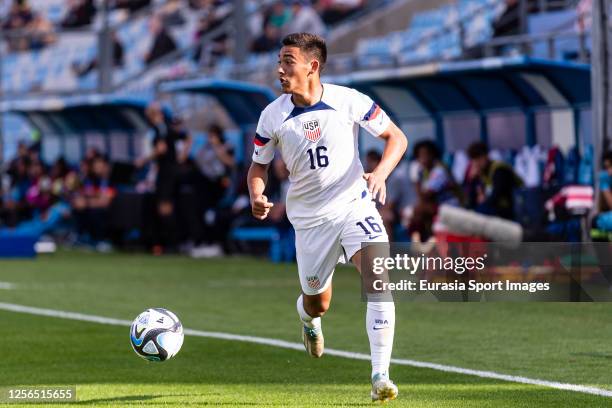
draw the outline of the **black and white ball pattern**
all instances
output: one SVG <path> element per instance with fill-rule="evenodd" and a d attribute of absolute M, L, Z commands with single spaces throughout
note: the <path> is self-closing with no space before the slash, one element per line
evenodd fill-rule
<path fill-rule="evenodd" d="M 161 362 L 169 359 L 178 353 L 183 343 L 184 337 L 182 325 L 177 316 L 168 310 L 161 308 L 152 308 L 146 310 L 137 317 L 131 325 L 130 334 L 130 341 L 135 352 L 141 357 L 150 361 L 156 361 Z"/>

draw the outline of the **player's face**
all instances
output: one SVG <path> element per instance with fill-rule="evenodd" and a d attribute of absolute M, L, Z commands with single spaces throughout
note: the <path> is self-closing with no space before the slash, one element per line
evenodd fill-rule
<path fill-rule="evenodd" d="M 311 59 L 302 53 L 299 48 L 290 46 L 284 46 L 279 53 L 278 72 L 281 88 L 284 93 L 292 93 L 306 88 L 308 80 L 309 73 L 312 72 Z"/>

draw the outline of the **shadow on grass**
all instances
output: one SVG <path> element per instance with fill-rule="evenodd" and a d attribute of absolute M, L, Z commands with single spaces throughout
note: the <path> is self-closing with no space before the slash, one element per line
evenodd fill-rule
<path fill-rule="evenodd" d="M 174 396 L 185 396 L 183 395 L 136 395 L 132 396 L 128 396 L 109 398 L 101 398 L 82 401 L 78 401 L 73 405 L 92 405 L 104 403 L 120 403 L 141 402 L 148 401 L 163 397 Z"/>

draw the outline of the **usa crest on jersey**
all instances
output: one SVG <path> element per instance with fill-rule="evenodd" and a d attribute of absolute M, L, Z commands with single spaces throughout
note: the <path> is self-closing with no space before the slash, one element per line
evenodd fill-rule
<path fill-rule="evenodd" d="M 314 276 L 307 276 L 306 279 L 308 286 L 313 289 L 317 289 L 320 287 L 321 283 L 319 279 L 316 275 L 312 275 Z"/>
<path fill-rule="evenodd" d="M 314 142 L 318 141 L 321 136 L 321 131 L 320 126 L 318 120 L 311 120 L 302 123 L 304 135 L 309 141 Z"/>

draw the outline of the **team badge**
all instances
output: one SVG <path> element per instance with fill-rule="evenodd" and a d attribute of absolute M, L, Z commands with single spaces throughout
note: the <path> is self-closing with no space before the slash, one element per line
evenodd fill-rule
<path fill-rule="evenodd" d="M 302 123 L 303 128 L 304 132 L 304 136 L 311 142 L 315 142 L 319 140 L 321 136 L 321 131 L 320 126 L 318 120 L 307 121 Z"/>
<path fill-rule="evenodd" d="M 315 275 L 311 276 L 307 276 L 306 278 L 308 286 L 313 289 L 318 289 L 320 286 L 320 282 L 319 278 Z"/>

